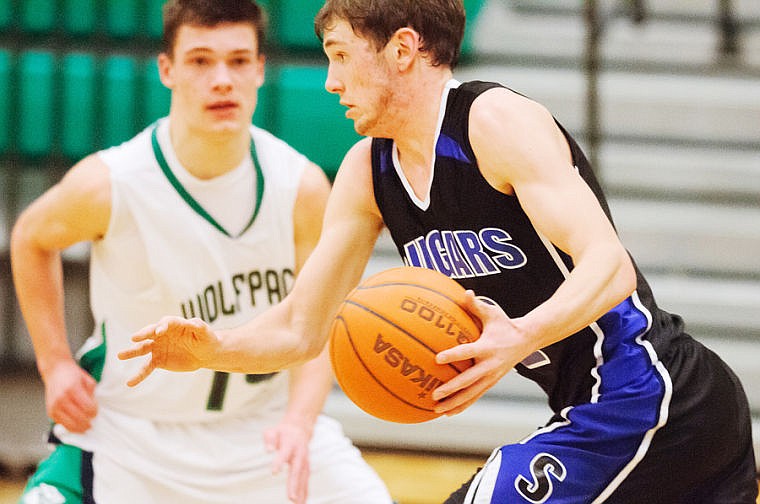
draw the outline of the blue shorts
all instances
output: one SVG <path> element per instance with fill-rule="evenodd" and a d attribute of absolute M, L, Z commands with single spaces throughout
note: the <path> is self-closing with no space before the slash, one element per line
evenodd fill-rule
<path fill-rule="evenodd" d="M 565 409 L 546 426 L 521 442 L 497 448 L 483 468 L 466 484 L 447 500 L 445 504 L 530 503 L 565 504 L 609 503 L 652 504 L 702 503 L 709 504 L 755 504 L 758 490 L 748 404 L 740 382 L 718 356 L 688 336 L 681 336 L 656 364 L 637 374 L 637 378 L 610 390 L 602 390 L 598 401 Z M 628 354 L 626 360 L 637 365 Z"/>

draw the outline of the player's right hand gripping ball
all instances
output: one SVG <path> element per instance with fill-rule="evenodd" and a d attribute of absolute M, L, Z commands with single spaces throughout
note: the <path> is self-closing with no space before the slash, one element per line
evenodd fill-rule
<path fill-rule="evenodd" d="M 465 289 L 455 281 L 433 270 L 413 267 L 398 267 L 381 272 L 368 278 L 349 294 L 342 304 L 332 325 L 329 345 L 332 364 L 338 382 L 346 395 L 364 411 L 380 419 L 401 423 L 419 423 L 441 416 L 433 410 L 435 403 L 430 396 L 433 390 L 473 364 L 469 360 L 440 366 L 434 360 L 438 352 L 456 345 L 475 341 L 480 335 L 480 326 L 461 306 L 465 298 Z"/>

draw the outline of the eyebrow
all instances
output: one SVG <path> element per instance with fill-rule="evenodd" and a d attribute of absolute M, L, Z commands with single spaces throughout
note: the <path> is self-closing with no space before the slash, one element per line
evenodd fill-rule
<path fill-rule="evenodd" d="M 184 52 L 184 54 L 203 53 L 213 53 L 218 52 L 208 47 L 200 46 L 191 48 Z M 240 48 L 238 49 L 234 49 L 228 52 L 232 54 L 255 54 L 255 50 L 247 48 Z"/>
<path fill-rule="evenodd" d="M 340 41 L 329 37 L 324 40 L 323 44 L 323 48 L 327 48 L 332 46 L 345 44 L 344 43 Z"/>

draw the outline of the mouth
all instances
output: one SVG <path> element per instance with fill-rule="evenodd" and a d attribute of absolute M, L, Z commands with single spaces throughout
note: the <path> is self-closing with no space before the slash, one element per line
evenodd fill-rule
<path fill-rule="evenodd" d="M 346 118 L 350 118 L 349 116 L 355 108 L 355 106 L 347 103 L 342 102 L 339 104 L 343 106 L 346 108 L 345 115 Z"/>
<path fill-rule="evenodd" d="M 207 110 L 214 112 L 227 112 L 232 111 L 238 108 L 238 104 L 233 101 L 217 101 L 206 106 Z"/>

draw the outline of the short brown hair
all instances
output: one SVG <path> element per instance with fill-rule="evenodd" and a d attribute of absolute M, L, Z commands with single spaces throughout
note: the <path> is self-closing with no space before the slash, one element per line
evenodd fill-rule
<path fill-rule="evenodd" d="M 211 27 L 224 23 L 236 23 L 240 22 L 249 23 L 253 26 L 257 37 L 259 54 L 263 53 L 265 45 L 266 16 L 262 8 L 253 0 L 168 0 L 163 7 L 163 28 L 162 51 L 172 57 L 178 29 L 184 25 Z"/>
<path fill-rule="evenodd" d="M 458 63 L 465 25 L 465 14 L 462 0 L 327 0 L 315 18 L 315 31 L 320 40 L 330 24 L 338 20 L 344 20 L 348 22 L 356 34 L 366 38 L 379 50 L 383 48 L 398 29 L 409 26 L 421 35 L 421 50 L 429 54 L 431 65 L 447 65 L 453 69 Z"/>

